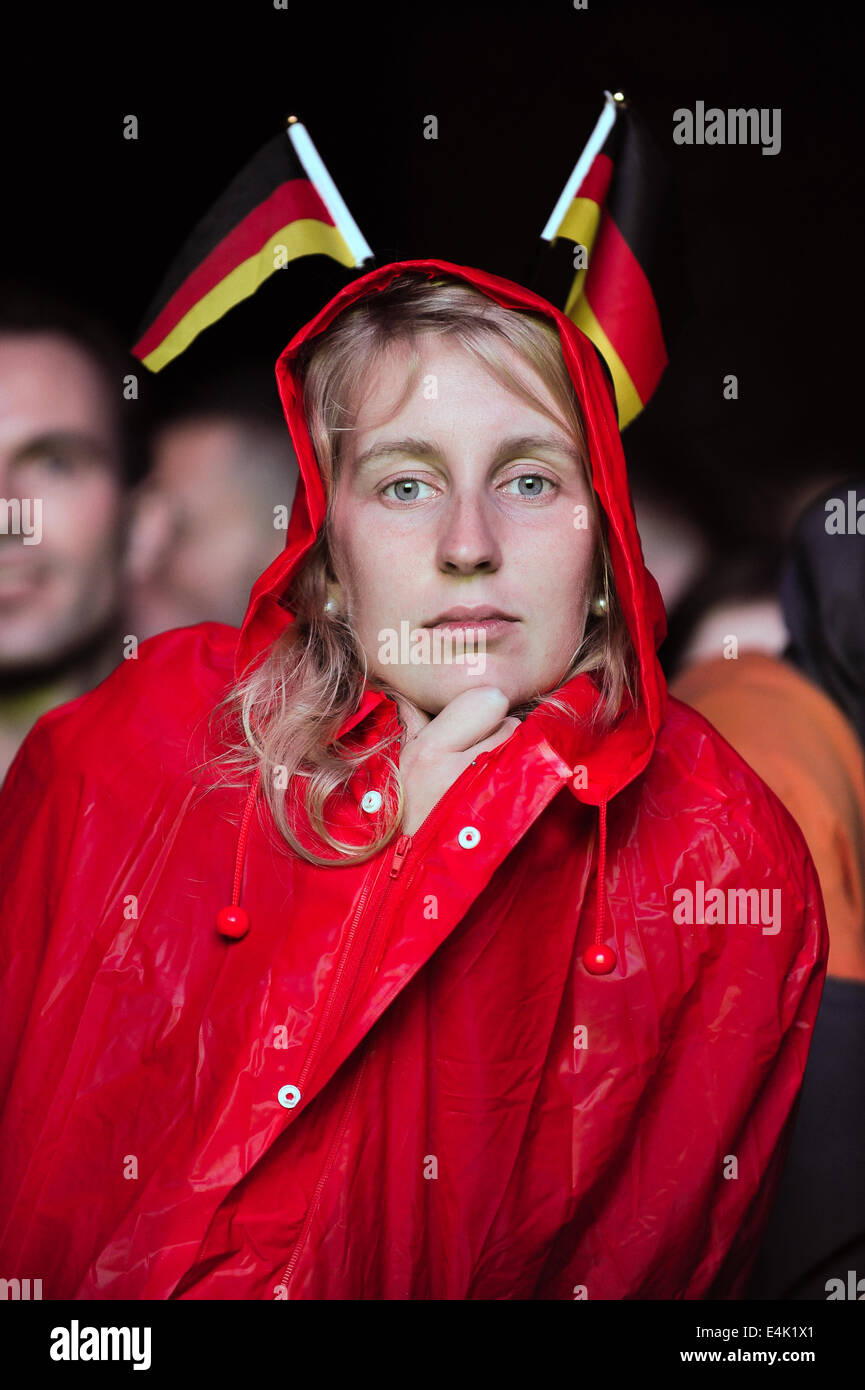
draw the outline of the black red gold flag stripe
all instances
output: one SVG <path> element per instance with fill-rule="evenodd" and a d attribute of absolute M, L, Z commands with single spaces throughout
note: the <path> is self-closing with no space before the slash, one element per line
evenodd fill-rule
<path fill-rule="evenodd" d="M 153 372 L 158 372 L 188 347 L 195 337 L 244 299 L 253 294 L 268 277 L 290 261 L 305 255 L 325 255 L 350 268 L 357 261 L 285 132 L 270 139 L 233 180 L 193 230 L 170 267 L 146 313 L 132 353 Z"/>
<path fill-rule="evenodd" d="M 620 429 L 624 429 L 642 410 L 657 387 L 668 360 L 668 329 L 681 315 L 683 297 L 680 282 L 681 235 L 680 212 L 670 170 L 643 120 L 628 102 L 616 100 L 614 124 L 589 165 L 553 236 L 585 248 L 585 267 L 577 270 L 562 306 L 566 314 L 589 336 L 603 357 L 613 378 Z M 573 250 L 568 249 L 573 272 Z"/>

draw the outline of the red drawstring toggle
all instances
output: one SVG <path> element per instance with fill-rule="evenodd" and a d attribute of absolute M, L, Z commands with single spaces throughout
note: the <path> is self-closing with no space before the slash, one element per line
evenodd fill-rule
<path fill-rule="evenodd" d="M 583 961 L 585 969 L 593 975 L 601 975 L 610 973 L 615 967 L 617 960 L 615 951 L 605 944 L 591 946 L 584 954 Z"/>
<path fill-rule="evenodd" d="M 236 905 L 223 907 L 217 915 L 216 923 L 218 931 L 221 935 L 230 939 L 241 939 L 248 933 L 250 925 L 249 915 L 243 907 Z"/>

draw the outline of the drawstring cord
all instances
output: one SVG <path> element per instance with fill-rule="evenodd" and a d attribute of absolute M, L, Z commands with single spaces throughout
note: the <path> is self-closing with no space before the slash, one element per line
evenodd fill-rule
<path fill-rule="evenodd" d="M 605 884 L 607 821 L 607 802 L 605 798 L 599 805 L 599 845 L 598 866 L 596 882 L 596 923 L 593 944 L 583 954 L 583 964 L 588 973 L 595 975 L 609 974 L 617 965 L 617 956 L 612 947 L 604 943 L 605 907 Z"/>
<path fill-rule="evenodd" d="M 250 922 L 248 912 L 239 905 L 240 891 L 247 838 L 261 776 L 261 765 L 256 771 L 246 802 L 239 832 L 231 904 L 220 909 L 216 921 L 217 930 L 226 938 L 235 940 L 244 937 L 249 930 Z"/>

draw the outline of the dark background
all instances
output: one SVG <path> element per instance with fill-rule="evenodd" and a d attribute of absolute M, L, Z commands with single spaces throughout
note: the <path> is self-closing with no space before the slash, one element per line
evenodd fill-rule
<path fill-rule="evenodd" d="M 142 315 L 180 243 L 239 168 L 293 111 L 301 116 L 379 262 L 432 255 L 526 281 L 541 229 L 602 107 L 604 88 L 621 89 L 638 109 L 677 172 L 684 208 L 685 266 L 697 311 L 651 404 L 624 435 L 630 465 L 711 528 L 717 542 L 757 552 L 775 540 L 785 511 L 810 479 L 851 473 L 859 460 L 858 314 L 862 284 L 860 53 L 853 7 L 679 3 L 675 5 L 594 0 L 581 12 L 568 0 L 511 4 L 315 5 L 239 0 L 219 7 L 153 1 L 135 6 L 40 6 L 7 47 L 3 105 L 4 265 L 39 284 L 69 293 L 107 318 L 133 344 Z M 262 358 L 267 371 L 291 336 L 352 274 L 322 257 L 294 263 L 207 333 L 155 381 L 159 393 L 171 395 L 231 362 Z M 673 110 L 705 105 L 782 108 L 782 151 L 770 158 L 757 146 L 674 146 Z M 724 401 L 721 382 L 728 372 L 739 376 L 739 401 Z M 138 116 L 139 140 L 123 139 L 123 117 Z M 439 139 L 423 139 L 424 116 L 438 116 Z"/>

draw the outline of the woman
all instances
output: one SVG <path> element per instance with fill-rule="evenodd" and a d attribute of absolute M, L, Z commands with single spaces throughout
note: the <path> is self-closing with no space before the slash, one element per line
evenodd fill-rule
<path fill-rule="evenodd" d="M 7 1276 L 43 1278 L 43 1298 L 330 1299 L 735 1298 L 748 1274 L 776 1187 L 825 972 L 826 930 L 816 877 L 800 832 L 775 797 L 701 717 L 667 697 L 655 650 L 665 631 L 659 591 L 642 562 L 612 398 L 592 344 L 548 302 L 504 279 L 435 259 L 383 266 L 343 289 L 282 353 L 276 374 L 301 473 L 284 551 L 255 584 L 241 632 L 214 622 L 155 636 L 93 692 L 43 718 L 25 742 L 0 797 L 4 1030 L 0 1255 Z"/>

